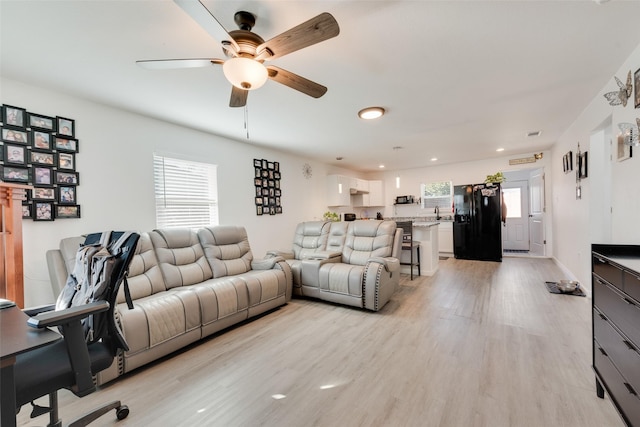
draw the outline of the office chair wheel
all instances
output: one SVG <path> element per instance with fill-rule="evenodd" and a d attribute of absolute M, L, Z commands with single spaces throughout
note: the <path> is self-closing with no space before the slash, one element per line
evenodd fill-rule
<path fill-rule="evenodd" d="M 122 420 L 126 418 L 129 414 L 129 410 L 128 406 L 124 405 L 121 406 L 117 408 L 116 409 L 116 415 L 118 419 L 118 420 Z"/>

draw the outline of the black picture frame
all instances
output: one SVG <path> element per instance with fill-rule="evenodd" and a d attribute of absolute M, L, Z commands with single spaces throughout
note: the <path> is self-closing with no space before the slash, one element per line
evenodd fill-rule
<path fill-rule="evenodd" d="M 566 173 L 573 171 L 573 155 L 572 151 L 568 151 L 563 157 L 563 171 Z"/>
<path fill-rule="evenodd" d="M 588 152 L 585 151 L 579 155 L 578 164 L 578 171 L 577 169 L 579 179 L 583 179 L 588 177 Z"/>
<path fill-rule="evenodd" d="M 36 221 L 54 221 L 54 204 L 51 202 L 34 202 L 33 205 L 34 205 L 33 220 Z"/>
<path fill-rule="evenodd" d="M 61 185 L 57 187 L 57 202 L 60 204 L 69 205 L 73 205 L 77 204 L 77 190 L 76 186 Z"/>
<path fill-rule="evenodd" d="M 79 152 L 79 142 L 77 139 L 73 138 L 54 136 L 54 141 L 53 146 L 57 151 L 61 151 L 77 153 Z"/>
<path fill-rule="evenodd" d="M 33 205 L 30 203 L 23 203 L 22 206 L 22 218 L 25 219 L 32 219 L 33 215 Z"/>
<path fill-rule="evenodd" d="M 75 135 L 75 120 L 68 118 L 56 116 L 56 124 L 57 134 L 60 135 L 69 137 L 73 138 Z"/>
<path fill-rule="evenodd" d="M 279 171 L 279 162 L 275 162 L 264 159 L 253 159 L 255 195 L 254 200 L 257 215 L 274 215 L 282 212 L 280 196 L 281 195 L 280 186 L 280 181 L 281 175 Z"/>
<path fill-rule="evenodd" d="M 79 185 L 79 172 L 71 172 L 55 171 L 55 184 L 78 185 Z"/>
<path fill-rule="evenodd" d="M 635 100 L 634 105 L 635 109 L 640 108 L 640 68 L 634 72 L 634 89 L 635 87 L 634 100 Z"/>
<path fill-rule="evenodd" d="M 57 163 L 58 169 L 62 170 L 66 170 L 75 171 L 75 154 L 70 152 L 57 152 Z"/>
<path fill-rule="evenodd" d="M 2 110 L 2 121 L 5 126 L 9 126 L 22 129 L 26 129 L 27 121 L 27 114 L 26 109 L 10 105 L 3 105 Z"/>
<path fill-rule="evenodd" d="M 627 160 L 633 157 L 633 147 L 624 143 L 625 139 L 623 135 L 619 135 L 617 139 L 617 161 L 619 162 Z"/>
<path fill-rule="evenodd" d="M 29 184 L 29 169 L 25 167 L 21 167 L 5 165 L 0 167 L 0 178 L 2 181 Z"/>
<path fill-rule="evenodd" d="M 31 137 L 30 141 L 32 148 L 42 150 L 52 150 L 52 137 L 51 133 L 46 132 L 38 130 L 29 132 Z"/>
<path fill-rule="evenodd" d="M 4 144 L 2 148 L 4 163 L 12 165 L 26 165 L 28 152 L 27 147 L 23 145 Z"/>
<path fill-rule="evenodd" d="M 16 129 L 11 128 L 3 127 L 1 137 L 2 141 L 27 145 L 29 144 L 29 137 L 27 131 Z"/>
<path fill-rule="evenodd" d="M 33 165 L 41 165 L 55 167 L 56 165 L 55 159 L 55 155 L 53 152 L 34 150 L 29 150 L 29 163 Z"/>
<path fill-rule="evenodd" d="M 31 193 L 31 200 L 38 201 L 56 201 L 56 189 L 53 187 L 34 187 Z"/>
<path fill-rule="evenodd" d="M 81 218 L 81 209 L 80 205 L 55 205 L 55 219 L 77 218 Z"/>
<path fill-rule="evenodd" d="M 32 129 L 43 130 L 49 132 L 55 132 L 55 127 L 56 123 L 53 117 L 32 113 L 28 113 L 28 126 Z"/>
<path fill-rule="evenodd" d="M 52 186 L 53 184 L 54 172 L 53 168 L 45 166 L 32 165 L 32 181 L 34 185 L 41 186 Z"/>

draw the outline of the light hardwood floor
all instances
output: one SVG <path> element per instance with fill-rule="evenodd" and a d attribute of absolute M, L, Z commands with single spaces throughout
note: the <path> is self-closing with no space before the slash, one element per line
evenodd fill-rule
<path fill-rule="evenodd" d="M 436 276 L 411 280 L 403 274 L 400 288 L 384 309 L 377 313 L 300 298 L 269 314 L 215 336 L 176 355 L 143 368 L 80 400 L 65 391 L 60 396 L 62 418 L 68 421 L 100 402 L 120 398 L 132 409 L 125 421 L 116 422 L 113 412 L 104 416 L 94 425 L 145 426 L 477 426 L 495 427 L 518 426 L 616 427 L 624 425 L 608 399 L 597 399 L 591 362 L 591 298 L 549 294 L 543 281 L 563 278 L 561 272 L 550 259 L 507 258 L 501 263 L 449 259 L 441 262 Z M 44 425 L 45 419 L 28 420 L 28 406 L 19 413 L 19 425 Z"/>

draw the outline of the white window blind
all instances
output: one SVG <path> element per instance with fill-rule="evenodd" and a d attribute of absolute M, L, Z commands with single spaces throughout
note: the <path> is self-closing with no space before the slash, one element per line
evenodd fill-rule
<path fill-rule="evenodd" d="M 217 165 L 202 163 L 167 157 L 154 154 L 154 173 L 156 212 L 156 223 L 158 228 L 169 228 L 182 227 L 197 228 L 214 225 L 218 225 L 217 180 Z"/>
<path fill-rule="evenodd" d="M 442 182 L 435 182 L 427 184 L 422 184 L 421 188 L 422 198 L 422 207 L 425 209 L 434 209 L 437 207 L 443 211 L 451 209 L 453 198 L 453 187 L 451 181 L 444 181 Z"/>

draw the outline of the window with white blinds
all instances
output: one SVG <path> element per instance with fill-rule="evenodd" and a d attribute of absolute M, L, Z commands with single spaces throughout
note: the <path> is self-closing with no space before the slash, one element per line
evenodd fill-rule
<path fill-rule="evenodd" d="M 156 223 L 158 228 L 171 228 L 182 227 L 197 228 L 214 225 L 218 225 L 217 180 L 217 166 L 212 164 L 189 161 L 154 154 L 154 173 L 156 212 Z"/>
<path fill-rule="evenodd" d="M 434 209 L 437 207 L 444 211 L 451 208 L 453 199 L 453 186 L 451 181 L 444 181 L 440 182 L 434 182 L 426 184 L 422 184 L 421 187 L 422 207 L 425 209 Z"/>

